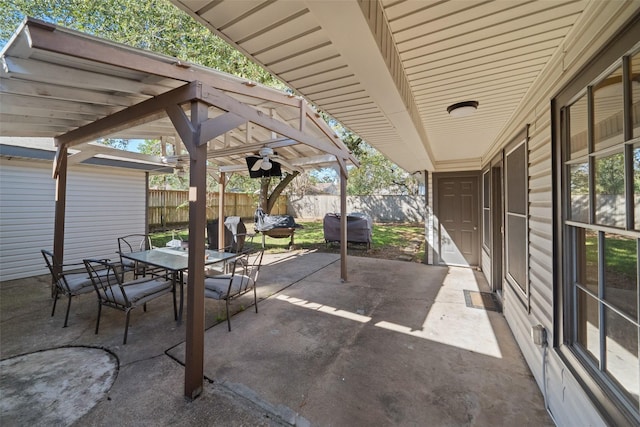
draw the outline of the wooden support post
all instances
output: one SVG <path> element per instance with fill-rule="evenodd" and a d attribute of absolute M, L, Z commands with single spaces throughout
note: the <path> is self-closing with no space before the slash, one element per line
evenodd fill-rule
<path fill-rule="evenodd" d="M 56 180 L 54 234 L 53 247 L 54 269 L 61 270 L 61 266 L 64 262 L 64 249 L 65 227 L 66 203 L 67 177 L 68 162 L 67 149 L 66 144 L 58 147 L 56 157 L 53 164 L 54 174 L 54 179 Z M 52 285 L 52 297 L 54 293 L 53 284 Z"/>
<path fill-rule="evenodd" d="M 192 399 L 200 395 L 203 386 L 204 342 L 204 278 L 205 244 L 204 232 L 206 225 L 206 178 L 207 144 L 198 144 L 201 123 L 207 120 L 208 108 L 206 104 L 199 102 L 191 102 L 191 122 L 196 130 L 190 135 L 191 141 L 183 141 L 188 148 L 190 156 L 189 220 L 189 243 L 187 308 L 185 373 L 185 396 Z"/>
<path fill-rule="evenodd" d="M 347 202 L 346 198 L 347 190 L 347 174 L 345 169 L 341 169 L 340 176 L 340 211 L 341 217 L 340 221 L 341 251 L 341 280 L 346 283 L 347 280 Z"/>
<path fill-rule="evenodd" d="M 219 211 L 218 215 L 219 219 L 218 226 L 218 250 L 223 251 L 226 245 L 225 238 L 225 227 L 224 223 L 225 213 L 225 199 L 226 177 L 226 172 L 220 172 L 219 187 Z"/>

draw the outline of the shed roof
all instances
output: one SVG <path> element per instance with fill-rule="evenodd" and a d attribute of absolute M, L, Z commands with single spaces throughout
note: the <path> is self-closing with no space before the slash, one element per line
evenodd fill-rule
<path fill-rule="evenodd" d="M 156 173 L 172 173 L 174 168 L 164 163 L 160 157 L 128 152 L 94 142 L 83 144 L 84 150 L 74 149 L 69 150 L 69 159 L 76 163 L 88 165 L 97 165 L 130 169 Z M 22 138 L 0 137 L 0 156 L 7 158 L 19 158 L 51 161 L 55 160 L 56 149 L 51 138 Z"/>

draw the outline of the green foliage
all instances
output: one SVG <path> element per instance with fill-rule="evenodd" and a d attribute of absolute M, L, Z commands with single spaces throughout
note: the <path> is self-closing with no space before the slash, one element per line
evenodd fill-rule
<path fill-rule="evenodd" d="M 418 183 L 412 176 L 389 160 L 359 137 L 335 121 L 329 120 L 329 122 L 348 148 L 360 162 L 360 168 L 350 168 L 347 184 L 347 191 L 349 195 L 412 194 L 417 194 L 418 188 Z"/>
<path fill-rule="evenodd" d="M 129 142 L 129 140 L 125 139 L 106 139 L 102 138 L 104 139 L 98 139 L 97 142 L 117 149 L 126 150 L 128 146 Z"/>
<path fill-rule="evenodd" d="M 250 178 L 248 175 L 232 174 L 229 179 L 226 188 L 228 192 L 255 194 L 259 192 L 260 188 L 260 179 Z"/>
<path fill-rule="evenodd" d="M 613 155 L 596 159 L 596 189 L 598 194 L 613 195 L 619 195 L 624 194 L 624 153 L 618 153 Z"/>
<path fill-rule="evenodd" d="M 373 148 L 363 143 L 359 157 L 360 163 L 360 168 L 352 168 L 349 172 L 347 184 L 348 195 L 412 194 L 413 195 L 417 194 L 418 186 L 416 181 L 413 177 L 386 158 L 379 152 Z"/>

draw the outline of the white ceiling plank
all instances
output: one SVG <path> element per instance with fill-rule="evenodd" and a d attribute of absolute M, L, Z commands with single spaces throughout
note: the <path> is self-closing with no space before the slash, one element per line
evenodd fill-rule
<path fill-rule="evenodd" d="M 303 52 L 298 52 L 294 55 L 290 55 L 279 59 L 269 63 L 264 63 L 266 67 L 267 67 L 277 74 L 286 72 L 317 63 L 325 61 L 330 58 L 334 58 L 339 55 L 334 46 L 328 41 L 318 45 L 311 46 Z"/>
<path fill-rule="evenodd" d="M 406 70 L 408 75 L 420 71 L 435 70 L 452 62 L 457 64 L 470 62 L 482 57 L 492 55 L 497 58 L 502 57 L 508 57 L 514 52 L 518 52 L 525 53 L 530 50 L 542 50 L 550 48 L 555 49 L 563 37 L 567 30 L 565 27 L 551 31 L 546 31 L 542 29 L 540 33 L 523 35 L 510 34 L 505 36 L 505 40 L 492 40 L 493 44 L 479 43 L 471 43 L 433 53 L 426 54 L 419 65 L 415 65 Z"/>
<path fill-rule="evenodd" d="M 322 74 L 329 71 L 346 68 L 348 67 L 340 57 L 339 55 L 327 58 L 323 58 L 319 61 L 304 64 L 299 67 L 291 69 L 281 73 L 281 77 L 287 81 L 293 81 L 318 74 Z"/>
<path fill-rule="evenodd" d="M 475 21 L 474 25 L 469 27 L 469 31 L 465 32 L 458 28 L 452 29 L 448 31 L 428 36 L 421 37 L 419 41 L 420 46 L 409 50 L 403 50 L 401 55 L 404 61 L 415 60 L 431 52 L 443 51 L 470 43 L 474 43 L 482 42 L 487 45 L 495 44 L 494 40 L 506 39 L 511 33 L 532 27 L 532 31 L 537 33 L 542 26 L 546 25 L 552 28 L 567 28 L 574 23 L 579 14 L 574 13 L 567 15 L 557 15 L 555 10 L 550 10 L 540 14 L 539 18 L 545 18 L 539 23 L 529 16 L 524 17 L 513 21 L 505 22 L 495 25 L 495 21 L 492 16 L 487 21 L 492 24 L 483 29 L 478 30 Z"/>
<path fill-rule="evenodd" d="M 328 41 L 324 35 L 321 32 L 317 31 L 316 32 L 308 33 L 296 38 L 272 46 L 266 47 L 255 53 L 256 59 L 265 64 L 269 64 L 282 61 L 289 58 L 309 51 L 313 52 L 315 47 L 319 47 L 325 45 Z"/>

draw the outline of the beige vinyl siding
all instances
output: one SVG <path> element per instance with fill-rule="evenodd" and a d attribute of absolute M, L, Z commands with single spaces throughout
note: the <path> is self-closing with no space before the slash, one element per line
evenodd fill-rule
<path fill-rule="evenodd" d="M 552 296 L 553 271 L 552 206 L 552 194 L 551 129 L 548 121 L 541 126 L 537 126 L 537 120 L 534 119 L 535 126 L 530 126 L 529 131 L 529 255 L 530 302 L 532 316 L 548 330 L 550 340 L 553 327 Z M 546 116 L 550 116 L 549 112 Z"/>
<path fill-rule="evenodd" d="M 81 262 L 83 258 L 90 257 L 117 259 L 117 236 L 145 232 L 146 178 L 143 172 L 103 167 L 78 166 L 70 167 L 68 175 L 67 202 L 67 213 L 65 225 L 65 262 Z M 0 280 L 4 281 L 48 273 L 39 249 L 52 249 L 55 207 L 55 182 L 51 177 L 51 162 L 40 161 L 0 158 Z"/>
<path fill-rule="evenodd" d="M 55 183 L 51 178 L 51 163 L 46 162 L 0 159 L 0 277 L 2 281 L 46 273 L 46 268 L 39 250 L 43 248 L 51 248 L 54 222 L 53 214 L 55 206 L 54 197 Z"/>
<path fill-rule="evenodd" d="M 548 350 L 546 368 L 546 384 L 543 383 L 543 349 L 533 344 L 530 334 L 531 327 L 540 323 L 546 328 L 550 345 L 553 341 L 553 197 L 550 99 L 587 63 L 591 55 L 598 51 L 630 15 L 633 8 L 629 3 L 607 2 L 607 7 L 596 7 L 592 14 L 586 16 L 584 26 L 578 26 L 573 35 L 581 40 L 577 43 L 570 37 L 563 53 L 553 58 L 541 79 L 534 84 L 525 103 L 501 136 L 499 147 L 504 147 L 510 138 L 509 131 L 513 134 L 529 123 L 528 181 L 529 207 L 529 255 L 530 309 L 526 309 L 519 300 L 510 286 L 505 286 L 504 314 L 528 364 L 542 392 L 547 394 L 550 410 L 558 425 L 577 426 L 600 426 L 606 424 L 578 382 L 552 348 Z M 492 158 L 498 150 L 487 153 L 486 158 Z"/>

